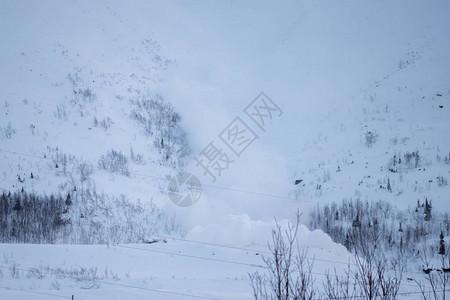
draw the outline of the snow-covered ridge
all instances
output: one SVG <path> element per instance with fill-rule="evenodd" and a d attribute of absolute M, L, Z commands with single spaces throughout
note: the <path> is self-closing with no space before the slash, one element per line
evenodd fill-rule
<path fill-rule="evenodd" d="M 2 245 L 4 271 L 0 278 L 8 286 L 31 291 L 45 291 L 63 296 L 82 290 L 81 298 L 150 297 L 150 291 L 121 286 L 96 285 L 90 276 L 134 287 L 168 290 L 190 295 L 224 299 L 251 299 L 247 273 L 262 261 L 255 252 L 235 249 L 248 247 L 263 252 L 276 220 L 285 225 L 298 208 L 305 224 L 314 224 L 310 211 L 327 211 L 326 205 L 356 202 L 355 210 L 380 200 L 389 202 L 393 234 L 402 236 L 397 227 L 406 213 L 425 223 L 420 206 L 415 213 L 417 202 L 433 201 L 433 212 L 443 212 L 434 223 L 426 240 L 437 250 L 444 213 L 449 210 L 450 148 L 450 74 L 449 3 L 438 3 L 377 1 L 363 5 L 355 2 L 287 2 L 282 5 L 268 1 L 235 1 L 222 2 L 138 1 L 115 2 L 8 2 L 0 12 L 2 39 L 0 63 L 0 189 L 28 197 L 29 193 L 62 197 L 62 218 L 78 224 L 71 240 L 62 234 L 54 243 L 105 243 L 111 246 Z M 174 206 L 165 195 L 168 179 L 183 167 L 198 172 L 191 160 L 261 91 L 266 92 L 283 110 L 283 116 L 247 150 L 237 164 L 217 182 L 217 189 L 205 187 L 201 200 L 187 210 Z M 315 232 L 302 225 L 299 236 L 300 247 L 328 263 L 317 263 L 318 274 L 348 260 L 348 250 L 330 240 L 324 212 Z M 158 234 L 185 235 L 185 241 L 163 243 Z M 239 269 L 217 266 L 218 260 L 230 260 L 243 263 Z M 23 299 L 26 291 L 4 291 L 6 297 Z M 162 243 L 124 245 L 132 248 L 116 247 L 118 242 L 151 242 L 157 240 Z M 57 275 L 77 275 L 88 278 L 80 283 Z M 402 221 L 405 236 L 415 220 Z M 64 213 L 68 194 L 75 204 Z M 39 278 L 39 268 L 52 273 L 45 279 Z M 349 214 L 344 225 L 350 227 L 356 216 Z M 11 208 L 9 226 L 19 214 Z M 369 225 L 372 214 L 360 218 Z M 167 295 L 156 292 L 155 298 L 167 299 Z M 340 226 L 342 218 L 327 225 Z M 103 272 L 95 276 L 95 266 Z M 172 299 L 186 296 L 170 294 Z"/>

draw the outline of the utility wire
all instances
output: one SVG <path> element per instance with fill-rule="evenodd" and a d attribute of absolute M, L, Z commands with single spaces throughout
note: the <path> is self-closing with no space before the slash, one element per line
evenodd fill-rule
<path fill-rule="evenodd" d="M 115 246 L 117 247 L 131 249 L 149 252 L 157 253 L 161 254 L 178 256 L 197 259 L 227 263 L 232 264 L 241 265 L 258 268 L 267 268 L 266 266 L 255 264 L 240 262 L 229 260 L 211 258 L 180 253 L 163 251 L 159 250 L 149 249 L 145 249 L 137 247 L 128 246 L 120 245 Z"/>
<path fill-rule="evenodd" d="M 168 255 L 178 256 L 182 257 L 193 258 L 203 260 L 213 261 L 232 264 L 241 265 L 257 268 L 266 269 L 268 269 L 268 266 L 262 265 L 245 263 L 231 260 L 227 260 L 211 258 L 201 256 L 197 256 L 191 255 L 165 251 L 150 249 L 145 249 L 137 247 L 127 246 L 121 245 L 117 245 L 117 247 L 137 250 Z M 345 276 L 341 275 L 334 274 L 330 274 L 315 272 L 311 272 L 311 274 L 316 275 L 323 276 L 327 276 L 339 278 L 346 278 Z M 404 285 L 416 286 L 410 284 L 405 283 Z"/>
<path fill-rule="evenodd" d="M 306 200 L 298 199 L 291 197 L 271 194 L 241 189 L 236 189 L 220 186 L 202 184 L 202 189 L 206 188 L 213 189 L 222 190 L 253 195 L 268 197 L 268 198 L 285 199 L 294 201 L 299 202 L 311 203 L 315 204 L 328 205 L 327 203 L 318 201 Z M 27 154 L 15 151 L 11 151 L 0 149 L 0 153 L 1 152 L 12 154 L 20 156 L 25 156 L 32 157 L 40 159 L 50 159 L 49 157 L 45 157 L 29 154 Z M 131 174 L 138 176 L 152 178 L 162 180 L 168 180 L 163 177 L 134 172 L 128 172 Z"/>
<path fill-rule="evenodd" d="M 203 296 L 195 295 L 172 291 L 135 286 L 117 283 L 108 282 L 101 280 L 94 279 L 91 281 L 98 283 L 108 285 L 117 286 L 125 288 L 136 289 L 154 292 L 187 297 L 200 299 L 213 300 L 219 300 L 221 299 Z M 72 298 L 68 296 L 63 296 L 49 293 L 41 292 L 27 290 L 5 286 L 0 286 L 0 287 L 9 290 L 14 290 L 31 293 L 57 297 L 61 298 L 70 299 Z M 422 290 L 417 292 L 401 292 L 396 295 L 403 295 L 422 294 Z M 125 248 L 129 248 L 142 250 L 147 251 L 146 249 L 135 248 L 131 247 L 123 247 Z M 329 298 L 314 298 L 314 300 L 326 300 Z M 54 274 L 47 272 L 41 272 L 47 275 L 53 276 Z M 21 268 L 17 268 L 15 269 L 27 272 L 28 270 Z M 356 295 L 352 298 L 364 298 L 367 296 L 356 296 Z M 423 293 L 431 293 L 435 291 L 429 290 L 427 291 L 423 291 Z M 8 266 L 0 265 L 0 268 L 11 268 Z M 326 275 L 328 274 L 316 273 L 311 273 L 317 275 Z M 62 276 L 65 278 L 69 278 L 74 279 L 70 276 Z M 443 292 L 444 290 L 436 290 L 435 292 Z M 77 299 L 86 300 L 86 299 L 77 297 Z M 347 298 L 341 297 L 339 299 L 345 299 Z M 415 287 L 416 285 L 407 284 Z M 406 283 L 402 286 L 407 285 Z M 445 290 L 445 291 L 446 292 L 450 290 Z"/>
<path fill-rule="evenodd" d="M 108 282 L 101 280 L 94 279 L 91 281 L 107 285 L 118 286 L 127 288 L 144 290 L 154 292 L 183 296 L 192 298 L 212 300 L 218 300 L 220 299 L 208 297 L 195 295 L 172 291 L 142 287 L 123 284 L 117 283 Z M 30 291 L 13 288 L 2 286 L 0 288 L 10 289 L 14 289 L 22 291 L 27 292 L 38 294 L 49 295 L 62 298 L 70 298 L 70 297 L 52 294 L 41 292 Z M 398 295 L 402 295 L 419 294 L 423 292 L 405 292 L 403 293 L 398 293 Z M 155 252 L 173 255 L 188 256 L 177 253 L 173 253 L 158 251 Z M 127 247 L 121 246 L 119 247 L 135 249 L 144 251 L 148 251 L 148 249 L 144 249 L 132 247 Z M 316 275 L 323 275 L 327 276 L 328 274 L 319 273 L 311 272 L 311 274 Z M 53 276 L 54 274 L 47 272 L 43 271 L 42 273 L 48 275 Z M 21 268 L 17 268 L 15 269 L 27 272 L 28 270 Z M 9 269 L 9 266 L 0 265 L 0 268 L 5 268 Z M 313 300 L 325 300 L 328 298 L 317 298 Z M 366 296 L 354 296 L 354 298 L 363 298 Z M 201 257 L 187 256 L 197 258 L 206 259 L 208 258 Z M 237 263 L 229 261 L 220 260 L 218 261 L 224 262 Z M 345 276 L 328 275 L 334 277 L 343 277 Z M 62 276 L 65 278 L 69 278 L 74 279 L 70 276 Z M 416 287 L 416 285 L 406 284 L 402 286 L 407 285 Z M 433 291 L 423 291 L 426 293 L 430 293 Z M 256 265 L 246 264 L 245 265 L 254 266 Z M 82 298 L 76 298 L 82 300 L 87 300 Z M 214 258 L 209 260 L 215 260 Z M 237 264 L 243 264 L 242 262 Z M 261 267 L 268 268 L 263 266 Z M 152 252 L 156 251 L 149 251 Z"/>
<path fill-rule="evenodd" d="M 414 292 L 400 292 L 396 294 L 406 296 L 417 294 L 422 294 L 422 292 L 422 291 L 418 291 Z M 446 290 L 443 289 L 434 291 L 433 290 L 423 291 L 423 292 L 424 293 L 428 294 L 436 292 L 437 293 L 444 292 L 450 292 L 450 290 Z M 363 295 L 355 295 L 350 297 L 353 299 L 354 298 L 367 298 L 367 296 Z M 347 297 L 339 297 L 337 298 L 332 298 L 338 300 L 345 300 L 349 298 Z M 329 300 L 329 298 L 313 298 L 313 300 Z"/>
<path fill-rule="evenodd" d="M 101 281 L 96 280 L 95 282 L 96 282 L 108 285 L 116 286 L 134 289 L 144 290 L 154 292 L 162 293 L 166 294 L 182 296 L 187 297 L 200 299 L 215 300 L 219 300 L 218 298 L 214 298 L 203 296 L 189 294 L 178 292 L 165 290 L 149 288 L 134 286 L 116 283 L 107 282 Z"/>
<path fill-rule="evenodd" d="M 185 239 L 169 236 L 165 236 L 153 235 L 156 237 L 162 239 L 170 239 L 179 241 L 184 242 L 194 243 L 197 244 L 213 246 L 224 248 L 239 250 L 269 255 L 273 254 L 271 252 L 263 250 L 258 250 L 241 247 L 229 245 L 217 244 L 209 242 L 197 241 L 193 240 Z M 320 259 L 313 257 L 306 257 L 306 259 L 317 261 L 327 262 L 332 263 L 342 264 L 346 265 L 350 264 L 351 265 L 355 265 L 354 263 L 350 263 L 339 261 L 330 260 L 324 259 Z"/>
<path fill-rule="evenodd" d="M 49 296 L 57 297 L 67 299 L 72 299 L 72 297 L 70 296 L 65 296 L 48 293 L 44 292 L 40 292 L 28 290 L 17 288 L 10 287 L 6 286 L 0 286 L 0 288 L 2 288 L 8 290 L 12 290 L 24 292 L 36 294 L 42 295 Z M 80 300 L 84 300 L 86 299 L 76 297 L 78 298 L 75 299 Z"/>
<path fill-rule="evenodd" d="M 157 289 L 141 287 L 123 284 L 109 282 L 101 280 L 93 279 L 90 281 L 97 283 L 108 285 L 124 287 L 128 288 L 144 290 L 168 294 L 188 297 L 200 299 L 215 300 L 220 300 L 215 298 L 214 298 L 195 295 L 178 292 L 166 290 Z M 58 297 L 67 298 L 72 298 L 70 297 L 57 295 L 30 291 L 24 290 L 22 291 L 50 295 Z M 42 273 L 51 276 L 55 275 L 50 272 L 42 271 Z M 28 272 L 28 270 L 21 268 L 14 268 L 21 271 Z M 9 269 L 9 266 L 0 265 L 0 269 L 1 268 Z M 63 276 L 61 277 L 65 278 L 74 279 L 73 277 L 69 276 Z M 9 287 L 0 286 L 2 288 L 8 289 Z M 87 300 L 82 298 L 76 298 L 82 300 Z M 58 276 L 62 276 L 59 273 Z M 14 287 L 9 289 L 15 289 Z"/>
<path fill-rule="evenodd" d="M 208 185 L 201 185 L 206 187 L 213 188 L 223 190 L 228 190 L 234 192 L 244 193 L 270 197 L 288 199 L 301 202 L 311 202 L 316 204 L 327 205 L 327 203 L 316 201 L 301 200 L 290 197 L 269 194 L 258 192 L 237 189 L 233 189 L 224 187 Z M 220 247 L 224 247 L 238 249 L 255 252 L 264 252 L 262 251 L 258 251 L 250 249 L 243 248 L 235 246 L 228 246 L 211 243 L 195 241 L 190 240 L 189 242 L 203 244 L 207 244 L 216 246 Z M 16 155 L 23 156 L 33 157 L 41 159 L 50 159 L 49 157 L 45 157 L 29 154 L 1 149 L 0 148 L 0 152 L 8 153 Z M 139 176 L 153 178 L 157 179 L 166 180 L 166 178 L 161 177 L 152 175 L 130 172 L 132 174 Z M 331 262 L 340 264 L 344 264 L 348 265 L 348 263 L 341 262 L 337 261 L 327 260 L 323 260 L 312 258 L 308 259 L 314 259 L 318 261 Z M 414 271 L 409 271 L 409 273 L 422 274 L 422 273 Z M 173 237 L 169 238 L 184 241 L 188 241 Z M 355 265 L 354 263 L 350 263 L 350 265 Z M 267 254 L 271 253 L 265 252 Z"/>
<path fill-rule="evenodd" d="M 153 235 L 156 237 L 162 239 L 171 239 L 183 242 L 186 242 L 199 244 L 219 247 L 232 249 L 245 251 L 265 254 L 267 255 L 271 255 L 272 253 L 271 252 L 262 250 L 262 251 L 242 247 L 219 244 L 208 242 L 198 241 L 185 239 L 169 236 L 165 236 Z M 305 257 L 306 259 L 330 263 L 340 264 L 353 266 L 357 266 L 357 264 L 350 262 L 344 262 L 335 260 L 321 259 L 314 257 Z M 423 273 L 416 271 L 409 271 L 405 273 L 424 275 L 423 274 Z"/>
<path fill-rule="evenodd" d="M 203 260 L 220 262 L 225 263 L 248 266 L 251 267 L 264 269 L 268 269 L 268 267 L 264 265 L 256 264 L 245 263 L 232 260 L 226 260 L 192 255 L 166 251 L 151 249 L 146 249 L 138 247 L 128 246 L 122 245 L 118 245 L 115 247 L 125 248 L 155 253 L 191 258 Z M 316 272 L 310 272 L 314 275 L 335 277 L 336 278 L 346 278 L 346 276 L 342 275 L 322 273 Z M 339 263 L 354 266 L 358 266 L 354 263 L 345 263 L 337 261 L 329 260 L 321 260 L 321 261 L 335 263 Z M 406 273 L 423 275 L 421 272 L 410 271 Z M 307 259 L 313 261 L 320 261 L 319 259 L 304 257 Z M 415 287 L 416 285 L 405 283 L 401 285 L 413 286 Z"/>

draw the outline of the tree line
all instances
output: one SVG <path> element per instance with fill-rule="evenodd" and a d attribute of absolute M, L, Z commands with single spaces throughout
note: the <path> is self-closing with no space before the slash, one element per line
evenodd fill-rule
<path fill-rule="evenodd" d="M 124 196 L 118 197 L 112 197 L 87 189 L 73 190 L 69 193 L 64 195 L 58 194 L 44 195 L 28 192 L 22 191 L 11 192 L 3 191 L 0 197 L 0 243 L 59 243 L 92 244 L 141 243 L 151 239 L 153 235 L 166 234 L 180 236 L 185 235 L 180 226 L 173 217 L 168 215 L 154 205 L 152 201 L 131 201 Z"/>
<path fill-rule="evenodd" d="M 60 195 L 41 196 L 23 191 L 21 192 L 2 192 L 0 199 L 0 238 L 3 243 L 27 243 L 31 242 L 42 243 L 52 243 L 59 239 L 65 232 L 71 224 L 71 220 L 69 216 L 69 211 L 72 204 L 69 194 L 66 199 Z"/>
<path fill-rule="evenodd" d="M 384 250 L 419 256 L 423 244 L 428 244 L 428 249 L 433 256 L 438 254 L 440 232 L 447 238 L 450 233 L 450 219 L 448 213 L 441 213 L 433 210 L 432 201 L 427 198 L 423 201 L 418 200 L 416 204 L 404 210 L 397 209 L 387 201 L 364 202 L 358 199 L 345 199 L 338 205 L 335 201 L 329 205 L 319 206 L 310 214 L 310 229 L 320 229 L 327 233 L 334 241 L 343 244 L 350 252 L 359 246 L 351 237 L 355 230 L 360 234 L 364 236 L 373 231 L 379 236 L 379 244 Z"/>

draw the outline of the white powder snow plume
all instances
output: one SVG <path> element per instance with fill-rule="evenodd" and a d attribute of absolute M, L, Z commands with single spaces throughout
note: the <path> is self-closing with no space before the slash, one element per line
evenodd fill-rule
<path fill-rule="evenodd" d="M 83 299 L 183 299 L 197 297 L 208 299 L 253 299 L 248 274 L 260 268 L 277 221 L 283 231 L 294 221 L 297 210 L 302 215 L 296 242 L 315 262 L 314 271 L 317 281 L 336 266 L 343 267 L 352 255 L 343 245 L 357 215 L 369 228 L 378 222 L 384 229 L 386 254 L 411 244 L 409 279 L 421 279 L 421 265 L 414 258 L 425 243 L 418 235 L 423 232 L 428 248 L 438 250 L 441 230 L 448 246 L 449 232 L 450 123 L 450 3 L 413 1 L 406 3 L 387 1 L 356 2 L 254 1 L 197 2 L 193 1 L 135 1 L 117 2 L 104 0 L 92 2 L 54 1 L 3 1 L 0 12 L 0 191 L 0 236 L 0 299 L 46 299 L 56 297 Z M 193 173 L 201 182 L 203 195 L 190 207 L 178 207 L 167 197 L 168 180 L 181 172 Z M 238 117 L 258 136 L 239 156 L 223 140 L 222 132 Z M 228 168 L 212 179 L 196 162 L 212 142 L 233 161 Z M 263 91 L 282 112 L 267 119 L 263 130 L 245 112 L 246 107 Z M 424 221 L 425 203 L 432 203 L 432 220 Z M 405 285 L 403 292 L 416 292 L 419 287 Z M 50 208 L 32 201 L 53 201 Z"/>

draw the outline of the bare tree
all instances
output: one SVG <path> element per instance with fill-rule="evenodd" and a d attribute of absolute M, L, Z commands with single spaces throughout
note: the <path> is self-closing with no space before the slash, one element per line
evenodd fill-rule
<path fill-rule="evenodd" d="M 392 300 L 398 298 L 398 293 L 401 284 L 404 267 L 400 259 L 389 261 L 380 250 L 380 233 L 376 230 L 362 230 L 359 228 L 353 230 L 351 237 L 356 246 L 354 255 L 355 269 L 353 276 L 358 291 L 366 299 L 375 299 Z"/>
<path fill-rule="evenodd" d="M 343 276 L 339 276 L 336 271 L 336 268 L 333 275 L 327 272 L 325 280 L 323 283 L 324 291 L 326 298 L 332 300 L 337 300 L 346 299 L 350 300 L 359 298 L 356 294 L 357 290 L 356 284 L 349 264 Z"/>
<path fill-rule="evenodd" d="M 432 268 L 429 250 L 425 244 L 422 249 L 420 258 L 423 264 L 423 270 L 425 278 L 425 283 L 421 281 L 416 280 L 416 283 L 420 289 L 422 298 L 424 300 L 446 300 L 446 293 L 449 292 L 448 287 L 450 283 L 450 246 L 446 249 L 445 253 L 440 255 L 440 262 L 441 268 Z"/>
<path fill-rule="evenodd" d="M 267 272 L 261 274 L 257 272 L 249 274 L 255 300 L 263 300 L 270 299 L 285 300 L 296 299 L 296 300 L 313 298 L 316 293 L 315 283 L 312 274 L 312 270 L 313 262 L 308 259 L 305 251 L 300 251 L 296 242 L 297 233 L 301 214 L 297 213 L 296 224 L 288 224 L 288 228 L 283 231 L 277 222 L 276 229 L 272 231 L 272 240 L 269 248 L 271 255 L 262 258 L 267 268 Z"/>
<path fill-rule="evenodd" d="M 87 180 L 88 180 L 93 171 L 93 167 L 91 163 L 83 161 L 79 164 L 77 169 L 79 174 L 81 183 L 83 183 Z"/>

